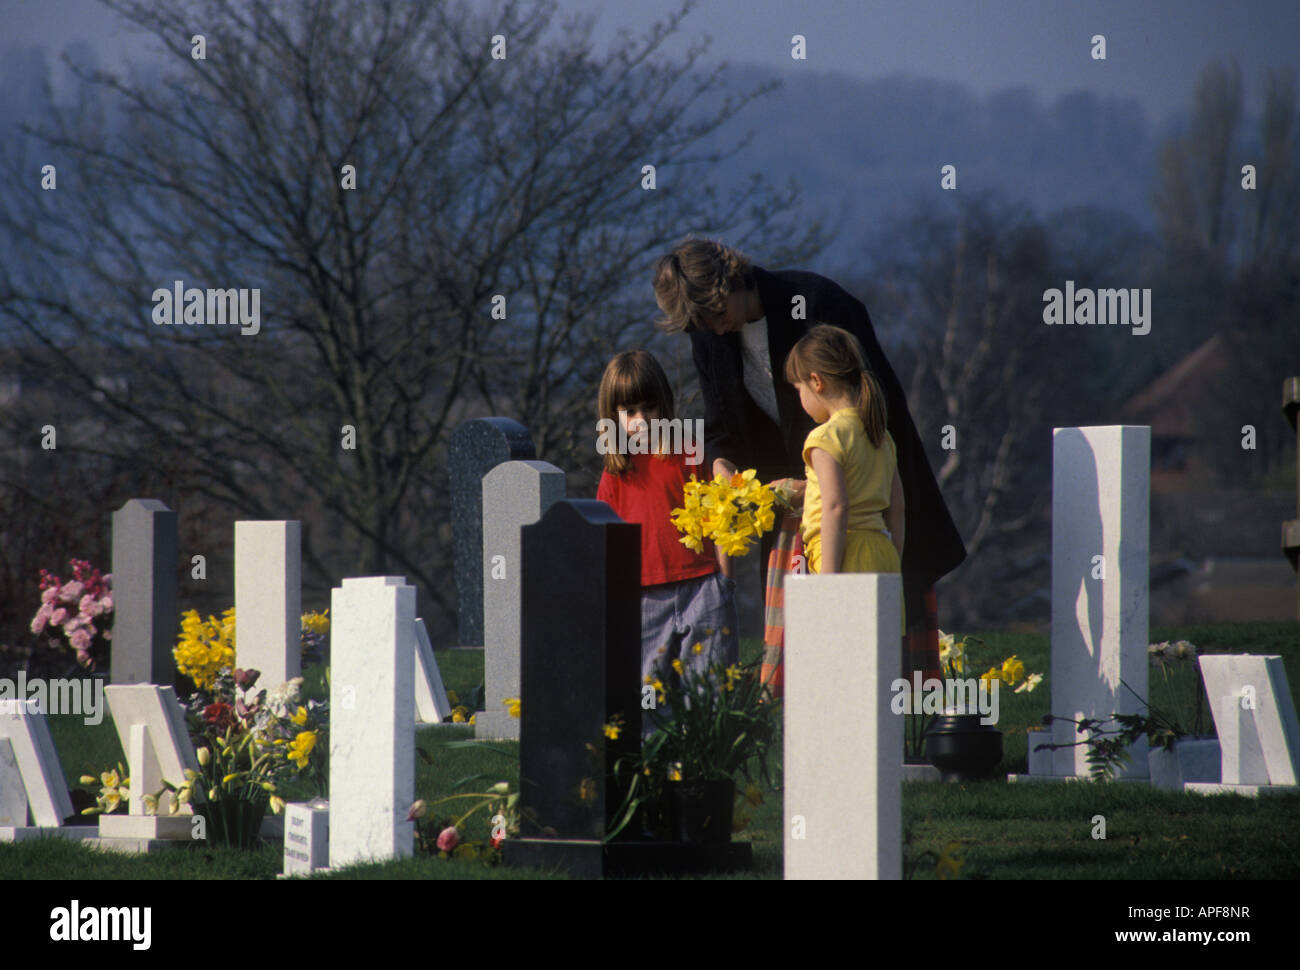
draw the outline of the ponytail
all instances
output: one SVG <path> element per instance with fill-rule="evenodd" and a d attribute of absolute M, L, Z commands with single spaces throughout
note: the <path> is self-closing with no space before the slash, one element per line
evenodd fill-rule
<path fill-rule="evenodd" d="M 878 448 L 882 445 L 887 428 L 887 412 L 883 393 L 875 376 L 868 368 L 861 368 L 860 373 L 860 383 L 858 391 L 856 409 L 871 442 L 874 447 Z"/>

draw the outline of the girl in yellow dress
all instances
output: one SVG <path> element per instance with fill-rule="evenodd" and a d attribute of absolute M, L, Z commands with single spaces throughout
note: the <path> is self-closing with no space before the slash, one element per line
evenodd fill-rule
<path fill-rule="evenodd" d="M 823 324 L 814 326 L 794 345 L 785 362 L 785 377 L 799 392 L 802 407 L 819 425 L 806 438 L 803 451 L 807 479 L 801 529 L 808 570 L 818 573 L 861 572 L 899 572 L 904 540 L 903 490 L 897 470 L 896 447 L 886 427 L 885 399 L 875 377 L 866 366 L 856 339 L 847 330 Z"/>

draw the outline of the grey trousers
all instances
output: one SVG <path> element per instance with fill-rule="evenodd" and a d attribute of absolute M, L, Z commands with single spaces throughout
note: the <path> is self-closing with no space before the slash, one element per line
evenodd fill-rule
<path fill-rule="evenodd" d="M 724 667 L 739 662 L 738 622 L 733 581 L 715 572 L 708 575 L 672 583 L 643 587 L 641 597 L 642 641 L 641 654 L 643 683 L 659 680 L 666 684 L 676 677 L 671 664 L 679 658 L 684 668 L 699 676 L 705 676 L 710 668 L 720 665 Z M 655 727 L 647 711 L 642 713 L 643 735 L 651 733 Z M 661 716 L 670 714 L 661 704 L 658 709 Z M 702 647 L 698 653 L 694 649 L 697 642 Z"/>

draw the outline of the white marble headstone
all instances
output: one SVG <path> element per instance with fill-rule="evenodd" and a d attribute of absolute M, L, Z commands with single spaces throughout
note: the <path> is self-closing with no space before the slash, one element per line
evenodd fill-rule
<path fill-rule="evenodd" d="M 237 665 L 244 669 L 255 669 L 260 672 L 259 687 L 274 688 L 301 674 L 301 523 L 296 520 L 282 521 L 236 521 L 235 526 L 235 592 Z"/>
<path fill-rule="evenodd" d="M 67 817 L 74 813 L 65 778 L 46 718 L 37 700 L 0 700 L 0 828 L 24 828 L 27 824 L 29 807 L 33 825 L 40 827 L 59 827 Z"/>
<path fill-rule="evenodd" d="M 1281 657 L 1277 655 L 1200 655 L 1199 661 L 1219 741 L 1222 760 L 1221 786 L 1296 786 L 1300 770 L 1300 729 Z"/>
<path fill-rule="evenodd" d="M 900 879 L 902 859 L 901 796 L 903 716 L 891 711 L 891 687 L 900 670 L 902 587 L 898 574 L 793 575 L 787 579 L 784 708 L 784 871 L 786 879 Z"/>
<path fill-rule="evenodd" d="M 185 769 L 198 770 L 199 766 L 186 724 L 184 711 L 171 686 L 143 685 L 109 685 L 105 691 L 110 711 L 123 749 L 127 756 L 130 785 L 129 816 L 145 815 L 143 796 L 159 790 L 164 779 L 178 787 L 185 781 Z M 168 815 L 172 794 L 165 791 L 159 801 L 157 815 Z"/>
<path fill-rule="evenodd" d="M 1142 714 L 1147 697 L 1148 653 L 1149 507 L 1150 429 L 1145 426 L 1108 426 L 1053 429 L 1051 678 L 1053 714 L 1063 718 L 1104 720 L 1116 713 Z M 1057 776 L 1090 776 L 1086 744 L 1054 750 L 1052 773 Z M 1116 777 L 1146 778 L 1148 761 L 1146 740 L 1142 739 L 1130 747 L 1131 764 L 1116 772 Z M 1059 720 L 1053 724 L 1053 743 L 1067 745 L 1083 740 L 1073 724 Z"/>
<path fill-rule="evenodd" d="M 332 593 L 331 609 L 330 866 L 336 868 L 356 862 L 410 856 L 414 851 L 414 826 L 405 818 L 414 799 L 414 740 L 415 694 L 409 680 L 415 668 L 415 628 L 416 590 L 401 577 L 346 578 Z"/>

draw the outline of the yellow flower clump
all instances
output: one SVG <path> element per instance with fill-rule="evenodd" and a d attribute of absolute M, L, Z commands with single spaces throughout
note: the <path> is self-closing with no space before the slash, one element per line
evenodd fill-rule
<path fill-rule="evenodd" d="M 295 762 L 300 769 L 307 766 L 311 752 L 316 745 L 317 735 L 315 731 L 301 731 L 290 745 L 287 755 L 288 759 Z"/>
<path fill-rule="evenodd" d="M 720 475 L 707 482 L 698 481 L 693 474 L 684 487 L 684 506 L 672 510 L 671 517 L 673 524 L 683 535 L 680 541 L 693 551 L 702 552 L 704 539 L 713 540 L 726 555 L 743 556 L 760 536 L 774 527 L 775 517 L 773 506 L 777 496 L 771 488 L 757 480 L 755 469 L 749 469 L 729 477 Z"/>
<path fill-rule="evenodd" d="M 323 634 L 328 633 L 330 624 L 327 608 L 324 612 L 311 612 L 303 614 L 301 618 L 303 629 L 314 634 Z"/>
<path fill-rule="evenodd" d="M 191 678 L 200 689 L 210 687 L 221 669 L 235 665 L 235 610 L 231 607 L 223 613 L 220 621 L 210 615 L 207 621 L 201 619 L 197 611 L 192 609 L 182 615 L 181 637 L 173 651 L 178 670 Z"/>

